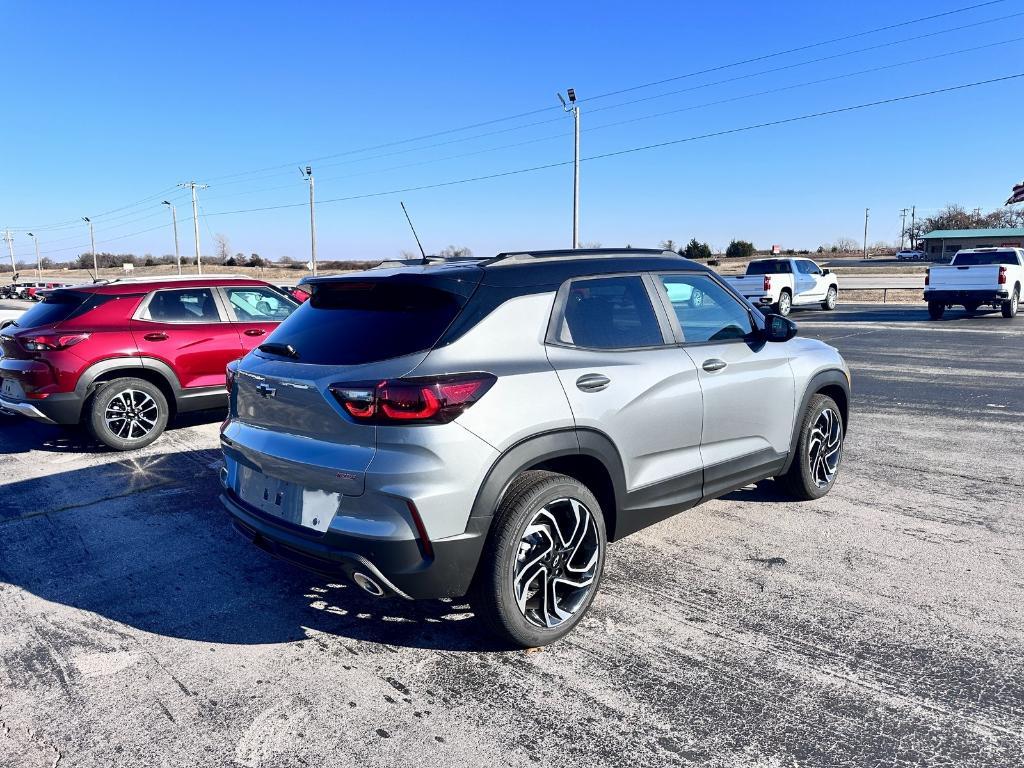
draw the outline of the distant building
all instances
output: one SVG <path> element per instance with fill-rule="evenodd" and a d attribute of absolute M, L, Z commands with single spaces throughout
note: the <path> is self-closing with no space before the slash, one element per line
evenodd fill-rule
<path fill-rule="evenodd" d="M 1024 247 L 1024 228 L 991 228 L 985 229 L 936 230 L 920 236 L 918 240 L 927 257 L 933 260 L 951 259 L 959 249 L 1006 246 Z"/>

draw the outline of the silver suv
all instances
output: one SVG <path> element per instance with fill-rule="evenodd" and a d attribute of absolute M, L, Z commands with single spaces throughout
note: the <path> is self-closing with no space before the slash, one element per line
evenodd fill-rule
<path fill-rule="evenodd" d="M 750 483 L 773 477 L 797 500 L 826 495 L 836 481 L 847 423 L 850 383 L 847 367 L 835 349 L 817 341 L 795 337 L 796 326 L 783 316 L 763 316 L 709 269 L 668 252 L 631 249 L 511 253 L 474 261 L 399 267 L 311 280 L 312 296 L 259 347 L 229 369 L 230 412 L 222 428 L 224 503 L 237 529 L 265 551 L 321 574 L 348 577 L 369 594 L 414 599 L 464 596 L 492 629 L 515 644 L 537 647 L 561 638 L 579 622 L 596 596 L 609 542 Z"/>

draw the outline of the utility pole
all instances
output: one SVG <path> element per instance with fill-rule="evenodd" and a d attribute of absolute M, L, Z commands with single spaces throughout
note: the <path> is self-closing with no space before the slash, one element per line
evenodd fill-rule
<path fill-rule="evenodd" d="M 206 189 L 209 185 L 199 185 L 192 181 L 191 182 L 178 184 L 177 186 L 183 188 L 190 188 L 191 192 L 193 213 L 194 231 L 196 261 L 198 274 L 202 274 L 198 216 L 197 197 L 196 193 L 197 189 Z"/>
<path fill-rule="evenodd" d="M 89 217 L 82 217 L 82 220 L 88 224 L 90 234 L 91 250 L 94 264 L 93 275 L 94 279 L 98 279 L 98 264 L 95 245 L 94 232 L 93 224 Z"/>
<path fill-rule="evenodd" d="M 568 88 L 567 93 L 569 103 L 567 104 L 561 93 L 557 94 L 565 112 L 571 112 L 574 119 L 574 171 L 573 204 L 572 248 L 576 250 L 579 246 L 579 196 L 580 136 L 580 112 L 579 107 L 576 103 L 576 95 L 573 88 Z"/>
<path fill-rule="evenodd" d="M 973 211 L 973 217 L 975 225 L 980 222 L 981 216 L 981 207 L 976 207 Z"/>
<path fill-rule="evenodd" d="M 307 165 L 304 171 L 300 166 L 300 174 L 308 181 L 309 189 L 310 211 L 311 243 L 311 268 L 313 276 L 317 276 L 317 247 L 315 217 L 314 188 L 314 179 L 311 166 Z"/>
<path fill-rule="evenodd" d="M 911 249 L 916 251 L 916 205 L 912 206 L 911 213 L 911 233 L 910 231 Z"/>
<path fill-rule="evenodd" d="M 28 232 L 27 235 L 32 238 L 33 238 L 35 246 L 35 251 L 37 259 L 37 277 L 41 279 L 41 262 L 38 239 L 32 232 Z"/>
<path fill-rule="evenodd" d="M 863 258 L 867 260 L 868 254 L 867 245 L 868 229 L 869 209 L 865 207 L 864 232 Z"/>
<path fill-rule="evenodd" d="M 172 220 L 174 239 L 175 253 L 178 275 L 182 274 L 177 225 L 176 216 L 176 209 L 174 205 L 165 199 L 162 203 L 170 208 L 172 215 Z"/>
<path fill-rule="evenodd" d="M 909 209 L 904 208 L 900 210 L 901 216 L 901 230 L 900 251 L 904 250 L 906 231 L 906 217 Z"/>
<path fill-rule="evenodd" d="M 9 251 L 12 267 L 12 282 L 14 282 L 14 277 L 17 273 L 17 269 L 15 259 L 12 236 L 9 230 L 5 230 L 4 239 L 7 243 Z"/>

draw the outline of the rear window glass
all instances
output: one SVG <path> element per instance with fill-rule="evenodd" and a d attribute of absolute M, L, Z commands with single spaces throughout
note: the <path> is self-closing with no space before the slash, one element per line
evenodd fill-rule
<path fill-rule="evenodd" d="M 1016 253 L 1013 251 L 999 251 L 997 252 L 973 253 L 962 253 L 956 255 L 953 264 L 960 266 L 995 265 L 1000 264 L 1018 264 Z"/>
<path fill-rule="evenodd" d="M 769 260 L 765 261 L 756 261 L 749 264 L 746 271 L 746 275 L 785 274 L 791 273 L 791 266 L 789 261 L 781 260 Z"/>
<path fill-rule="evenodd" d="M 298 362 L 332 365 L 355 365 L 393 358 L 429 349 L 437 342 L 465 304 L 466 298 L 435 287 L 416 283 L 393 283 L 365 280 L 348 280 L 318 285 L 311 298 L 282 323 L 261 349 L 272 345 L 291 346 Z"/>
<path fill-rule="evenodd" d="M 20 328 L 31 328 L 49 325 L 69 319 L 73 315 L 79 315 L 101 302 L 103 298 L 96 294 L 89 292 L 63 291 L 56 291 L 28 310 L 16 320 L 16 326 Z"/>

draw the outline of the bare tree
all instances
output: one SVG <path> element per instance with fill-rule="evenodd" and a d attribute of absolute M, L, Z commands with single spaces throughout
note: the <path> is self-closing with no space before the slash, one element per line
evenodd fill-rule
<path fill-rule="evenodd" d="M 670 239 L 667 239 L 660 242 L 660 249 L 668 251 L 673 251 L 673 252 L 677 250 L 677 245 L 674 240 Z"/>
<path fill-rule="evenodd" d="M 216 251 L 218 259 L 223 263 L 227 261 L 231 256 L 231 247 L 230 242 L 227 236 L 220 233 L 214 234 L 214 238 L 216 245 Z"/>
<path fill-rule="evenodd" d="M 453 245 L 450 245 L 441 251 L 437 254 L 443 258 L 472 257 L 473 256 L 471 249 L 467 247 L 457 247 Z"/>
<path fill-rule="evenodd" d="M 839 237 L 834 244 L 834 248 L 839 252 L 855 252 L 861 250 L 861 246 L 854 239 L 847 237 Z"/>

